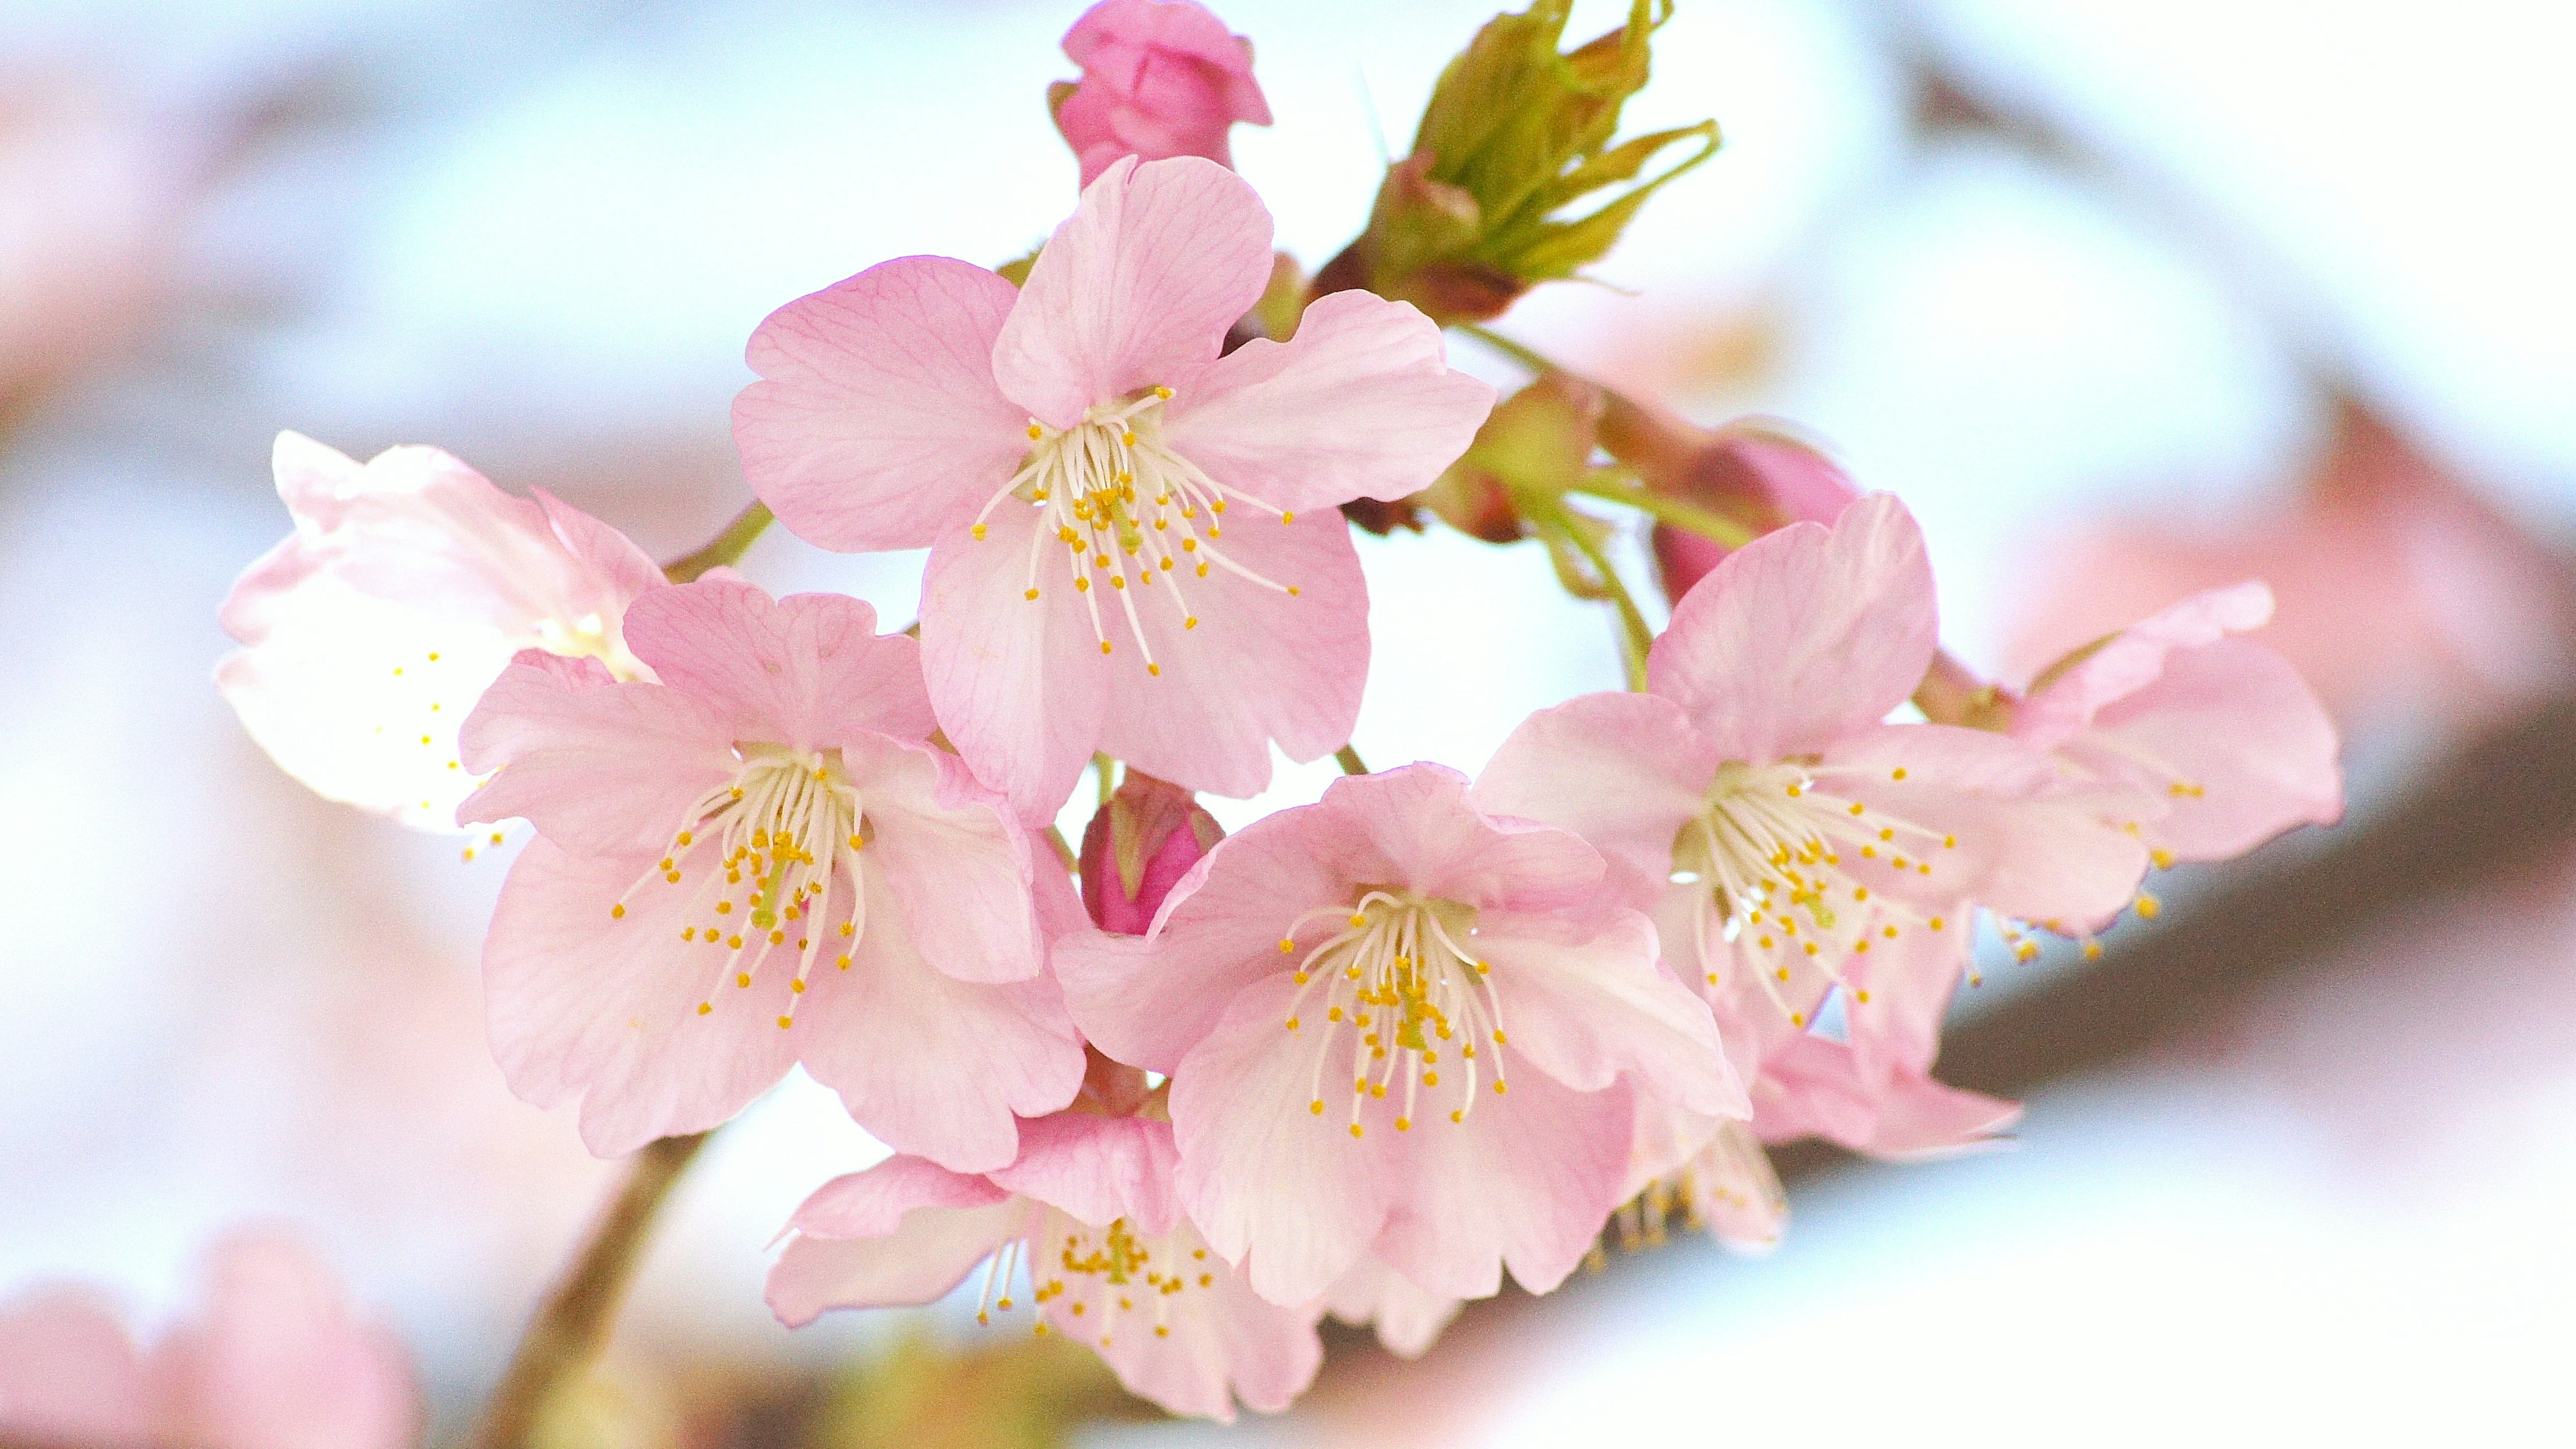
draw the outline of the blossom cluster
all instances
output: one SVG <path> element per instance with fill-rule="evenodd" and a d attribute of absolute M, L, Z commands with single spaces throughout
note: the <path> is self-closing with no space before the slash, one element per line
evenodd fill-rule
<path fill-rule="evenodd" d="M 583 1141 L 602 1156 L 718 1126 L 800 1066 L 896 1155 L 820 1187 L 790 1221 L 768 1290 L 780 1318 L 942 1299 L 980 1269 L 979 1317 L 1019 1313 L 1096 1349 L 1130 1389 L 1182 1414 L 1282 1409 L 1315 1373 L 1327 1313 L 1418 1354 L 1466 1299 L 1557 1287 L 1626 1202 L 1680 1212 L 1740 1246 L 1774 1239 L 1786 1209 L 1763 1145 L 1812 1136 L 1887 1157 L 1970 1146 L 2010 1124 L 2015 1106 L 1934 1079 L 1942 1020 L 1984 928 L 2025 953 L 2156 909 L 2149 870 L 2227 857 L 2341 809 L 2334 733 L 2296 673 L 2247 634 L 2270 610 L 2260 583 L 2199 595 L 2059 662 L 2022 690 L 1971 680 L 1941 652 L 1933 575 L 1915 518 L 1779 431 L 1742 427 L 1636 469 L 1673 608 L 1625 690 L 1577 697 L 1526 719 L 1475 777 L 1429 761 L 1363 774 L 1347 748 L 1367 678 L 1372 620 L 1350 520 L 1476 487 L 1494 536 L 1584 545 L 1586 524 L 1505 460 L 1494 389 L 1448 365 L 1439 298 L 1512 247 L 1457 248 L 1441 288 L 1297 283 L 1259 195 L 1227 166 L 1230 125 L 1270 120 L 1245 43 L 1186 0 L 1104 0 L 1065 39 L 1085 75 L 1052 98 L 1083 175 L 1078 205 L 1024 267 L 905 256 L 782 306 L 753 333 L 733 433 L 758 502 L 799 537 L 840 552 L 928 548 L 916 631 L 885 631 L 869 604 L 833 593 L 774 597 L 727 566 L 666 574 L 612 527 L 544 494 L 522 501 L 439 451 L 400 447 L 361 464 L 292 433 L 278 439 L 277 482 L 297 529 L 236 587 L 221 688 L 279 763 L 329 797 L 494 844 L 526 821 L 483 954 L 492 1046 L 510 1085 L 531 1103 L 575 1105 Z M 1227 837 L 1196 799 L 1263 792 L 1275 750 L 1298 762 L 1342 753 L 1348 777 Z M 1050 825 L 1090 769 L 1103 799 L 1076 855 Z M 1644 55 L 1645 5 L 1607 58 Z M 1394 231 L 1368 253 L 1370 277 L 1393 276 Z M 1493 178 L 1450 155 L 1415 172 Z"/>

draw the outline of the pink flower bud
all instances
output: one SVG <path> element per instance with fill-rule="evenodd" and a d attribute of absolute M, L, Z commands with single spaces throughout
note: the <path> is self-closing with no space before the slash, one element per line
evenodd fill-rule
<path fill-rule="evenodd" d="M 1092 919 L 1105 930 L 1133 935 L 1145 934 L 1166 894 L 1225 833 L 1187 790 L 1129 769 L 1108 804 L 1097 812 L 1086 829 L 1079 863 L 1083 898 Z"/>
<path fill-rule="evenodd" d="M 1764 426 L 1761 419 L 1743 419 L 1709 434 L 1704 444 L 1679 457 L 1669 470 L 1649 470 L 1648 484 L 1655 490 L 1732 518 L 1748 521 L 1761 531 L 1802 520 L 1830 525 L 1858 494 L 1841 467 L 1809 444 Z M 1652 530 L 1652 545 L 1668 599 L 1678 600 L 1727 554 L 1724 544 L 1666 523 Z"/>
<path fill-rule="evenodd" d="M 1195 0 L 1102 0 L 1081 16 L 1064 38 L 1063 49 L 1084 70 L 1080 82 L 1057 82 L 1049 96 L 1057 125 L 1079 160 L 1085 187 L 1119 158 L 1133 154 L 1149 161 L 1191 154 L 1231 166 L 1228 133 L 1235 122 L 1270 125 L 1272 117 L 1252 71 L 1252 47 Z"/>

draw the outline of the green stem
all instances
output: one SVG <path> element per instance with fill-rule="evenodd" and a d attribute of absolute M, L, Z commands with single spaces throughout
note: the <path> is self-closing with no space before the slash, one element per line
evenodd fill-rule
<path fill-rule="evenodd" d="M 1662 522 L 1701 536 L 1730 549 L 1741 548 L 1758 536 L 1752 529 L 1722 515 L 1638 487 L 1602 481 L 1571 484 L 1566 491 L 1638 509 Z"/>
<path fill-rule="evenodd" d="M 1334 757 L 1345 774 L 1357 776 L 1369 773 L 1368 769 L 1353 747 L 1347 743 L 1336 751 Z"/>
<path fill-rule="evenodd" d="M 1066 871 L 1073 872 L 1079 870 L 1079 857 L 1069 844 L 1058 826 L 1050 824 L 1043 833 Z"/>
<path fill-rule="evenodd" d="M 1504 354 L 1534 373 L 1569 372 L 1533 349 L 1476 324 L 1456 323 L 1453 328 Z"/>
<path fill-rule="evenodd" d="M 1642 692 L 1647 688 L 1647 659 L 1654 634 L 1630 591 L 1607 557 L 1585 531 L 1559 504 L 1549 503 L 1541 521 L 1558 532 L 1590 562 L 1608 590 L 1619 613 L 1622 625 L 1622 664 L 1628 690 Z"/>
<path fill-rule="evenodd" d="M 534 1442 L 544 1411 L 555 1394 L 595 1360 L 604 1342 L 659 1209 L 682 1174 L 712 1134 L 704 1132 L 654 1141 L 632 1156 L 626 1177 L 574 1260 L 538 1308 L 488 1406 L 477 1449 L 522 1449 Z"/>
<path fill-rule="evenodd" d="M 1103 753 L 1095 752 L 1092 761 L 1096 776 L 1097 792 L 1096 807 L 1105 808 L 1110 802 L 1115 790 L 1116 761 Z"/>
<path fill-rule="evenodd" d="M 752 544 L 773 521 L 774 516 L 765 504 L 755 501 L 730 521 L 717 537 L 699 549 L 664 566 L 666 577 L 675 584 L 693 581 L 712 569 L 737 563 Z"/>

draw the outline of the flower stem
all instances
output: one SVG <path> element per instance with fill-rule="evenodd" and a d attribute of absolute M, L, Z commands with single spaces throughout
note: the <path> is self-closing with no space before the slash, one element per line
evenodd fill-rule
<path fill-rule="evenodd" d="M 1454 329 L 1473 338 L 1519 363 L 1533 373 L 1570 372 L 1536 351 L 1477 324 L 1453 323 Z"/>
<path fill-rule="evenodd" d="M 1661 522 L 1699 535 L 1730 549 L 1743 547 L 1757 535 L 1752 529 L 1722 515 L 1653 492 L 1645 488 L 1603 480 L 1572 484 L 1566 491 L 1638 509 Z"/>
<path fill-rule="evenodd" d="M 674 584 L 691 582 L 712 569 L 737 563 L 752 544 L 775 519 L 766 504 L 756 501 L 745 507 L 710 543 L 664 566 L 665 576 Z"/>
<path fill-rule="evenodd" d="M 1364 775 L 1370 772 L 1353 747 L 1347 743 L 1335 752 L 1334 758 L 1346 775 Z"/>
<path fill-rule="evenodd" d="M 600 1350 L 659 1209 L 676 1182 L 712 1133 L 660 1138 L 631 1157 L 626 1177 L 578 1254 L 538 1308 L 489 1404 L 476 1444 L 479 1449 L 523 1449 L 533 1442 L 543 1411 L 556 1391 L 590 1364 Z"/>
<path fill-rule="evenodd" d="M 1647 659 L 1654 634 L 1627 586 L 1600 547 L 1560 503 L 1550 502 L 1543 513 L 1528 513 L 1532 519 L 1560 534 L 1591 563 L 1618 610 L 1621 622 L 1622 665 L 1627 689 L 1640 693 L 1647 688 Z"/>

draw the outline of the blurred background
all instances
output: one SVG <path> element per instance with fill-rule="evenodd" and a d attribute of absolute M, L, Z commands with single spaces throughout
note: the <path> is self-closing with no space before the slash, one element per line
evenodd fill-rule
<path fill-rule="evenodd" d="M 1078 1410 L 1083 1444 L 1523 1444 L 1752 1434 L 2022 1443 L 2194 1433 L 2525 1440 L 2560 1422 L 2576 1280 L 2576 590 L 2576 171 L 2576 18 L 2539 2 L 1681 0 L 1631 129 L 1718 117 L 1727 149 L 1652 203 L 1592 283 L 1543 289 L 1499 330 L 1710 422 L 1752 410 L 1795 418 L 1925 521 L 1953 648 L 2007 677 L 2199 587 L 2260 575 L 2282 598 L 2269 639 L 2305 669 L 2347 730 L 2352 819 L 2171 888 L 2155 927 L 2124 926 L 2103 961 L 1994 962 L 1961 1008 L 1943 1075 L 2031 1102 L 2015 1147 L 1902 1168 L 1792 1153 L 1788 1240 L 1764 1259 L 1689 1240 L 1621 1255 L 1551 1299 L 1480 1304 L 1417 1366 L 1345 1334 L 1298 1412 L 1230 1431 L 1149 1421 L 1088 1370 L 941 1309 L 779 1330 L 759 1301 L 765 1244 L 808 1189 L 882 1155 L 826 1094 L 795 1078 L 717 1140 L 678 1196 L 568 1445 L 753 1444 L 820 1415 L 843 1443 L 968 1444 L 969 1419 L 1036 1435 Z M 1017 257 L 1071 207 L 1076 174 L 1042 103 L 1075 2 L 693 4 L 622 0 L 0 0 L 0 801 L 0 1289 L 60 1276 L 108 1283 L 148 1322 L 185 1299 L 203 1242 L 244 1218 L 292 1223 L 414 1347 L 441 1437 L 458 1433 L 608 1180 L 569 1120 L 512 1100 L 484 1049 L 475 952 L 505 863 L 314 800 L 266 762 L 211 690 L 231 576 L 288 528 L 266 468 L 272 434 L 292 426 L 353 454 L 435 442 L 512 488 L 552 487 L 668 556 L 698 543 L 747 499 L 727 432 L 744 339 L 769 308 L 894 254 Z M 1473 770 L 1526 711 L 1619 680 L 1609 618 L 1556 593 L 1543 554 L 1438 533 L 1365 540 L 1378 649 L 1357 745 L 1377 765 L 1428 757 Z M 1459 0 L 1229 0 L 1279 124 L 1236 133 L 1236 157 L 1309 267 L 1352 236 L 1442 63 L 1492 11 Z M 912 618 L 920 558 L 828 556 L 773 530 L 745 567 L 771 589 L 839 587 Z M 1218 812 L 1231 826 L 1319 792 L 1331 762 Z M 1579 8 L 1573 35 L 1616 24 L 1607 3 Z"/>

